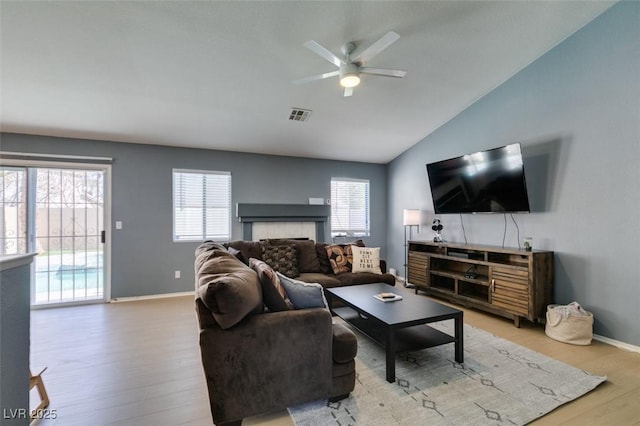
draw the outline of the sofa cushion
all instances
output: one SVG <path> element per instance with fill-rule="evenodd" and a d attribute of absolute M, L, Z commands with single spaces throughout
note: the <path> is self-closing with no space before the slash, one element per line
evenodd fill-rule
<path fill-rule="evenodd" d="M 197 249 L 196 268 L 196 294 L 210 311 L 221 328 L 227 329 L 238 323 L 249 314 L 262 312 L 263 307 L 261 287 L 256 273 L 220 246 L 205 250 Z"/>
<path fill-rule="evenodd" d="M 353 257 L 352 272 L 356 273 L 361 272 L 369 272 L 377 274 L 382 274 L 380 266 L 380 247 L 364 247 L 352 246 L 351 248 Z"/>
<path fill-rule="evenodd" d="M 326 248 L 330 245 L 326 243 L 316 243 L 316 252 L 320 266 L 318 271 L 322 274 L 330 274 L 333 272 L 331 266 L 328 256 L 327 250 Z"/>
<path fill-rule="evenodd" d="M 323 287 L 317 283 L 308 283 L 290 278 L 278 272 L 278 275 L 282 284 L 283 285 L 288 296 L 295 309 L 303 309 L 321 307 L 328 308 L 328 304 L 324 295 Z"/>
<path fill-rule="evenodd" d="M 245 257 L 245 255 L 239 250 L 232 247 L 228 247 L 228 252 L 235 256 L 237 258 L 246 265 L 249 266 L 249 259 Z"/>
<path fill-rule="evenodd" d="M 351 245 L 334 244 L 326 247 L 326 250 L 333 273 L 337 275 L 344 273 L 351 272 L 352 264 L 352 256 Z"/>
<path fill-rule="evenodd" d="M 343 284 L 333 275 L 324 274 L 316 273 L 301 273 L 296 279 L 309 283 L 317 283 L 321 284 L 325 288 L 336 287 Z"/>
<path fill-rule="evenodd" d="M 278 312 L 293 309 L 293 306 L 287 295 L 285 290 L 281 283 L 279 278 L 274 270 L 265 262 L 254 258 L 249 259 L 249 265 L 257 274 L 261 284 L 264 304 L 270 312 Z"/>
<path fill-rule="evenodd" d="M 297 258 L 297 251 L 295 247 L 286 245 L 281 245 L 279 246 L 264 246 L 262 250 L 262 259 L 265 262 L 277 272 L 279 272 L 284 275 L 291 278 L 297 277 L 299 274 Z"/>
<path fill-rule="evenodd" d="M 343 324 L 334 321 L 333 326 L 333 361 L 339 363 L 345 363 L 351 361 L 355 358 L 357 351 L 357 339 L 354 333 Z"/>
<path fill-rule="evenodd" d="M 300 273 L 313 273 L 320 272 L 320 263 L 316 249 L 316 243 L 312 240 L 273 239 L 268 240 L 269 245 L 287 245 L 295 247 L 297 251 L 298 268 Z"/>
<path fill-rule="evenodd" d="M 254 241 L 236 240 L 224 244 L 225 247 L 229 248 L 233 248 L 241 251 L 243 255 L 247 260 L 251 258 L 256 258 L 262 261 L 262 249 L 266 244 L 262 242 Z"/>
<path fill-rule="evenodd" d="M 361 272 L 357 273 L 346 273 L 333 276 L 342 283 L 340 285 L 351 285 L 368 284 L 372 283 L 381 282 L 391 285 L 395 285 L 395 277 L 390 274 L 376 274 L 369 272 Z"/>

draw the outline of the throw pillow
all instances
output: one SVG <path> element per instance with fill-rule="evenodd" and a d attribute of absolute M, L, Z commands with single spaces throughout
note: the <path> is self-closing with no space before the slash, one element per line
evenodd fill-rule
<path fill-rule="evenodd" d="M 352 266 L 352 254 L 351 245 L 339 245 L 330 245 L 326 247 L 326 250 L 333 273 L 337 275 L 343 273 L 351 272 Z"/>
<path fill-rule="evenodd" d="M 265 305 L 269 311 L 274 312 L 289 310 L 293 309 L 293 306 L 287 295 L 285 290 L 281 283 L 279 278 L 274 270 L 269 265 L 262 261 L 251 257 L 249 260 L 249 265 L 257 274 L 261 284 L 263 293 L 263 300 Z"/>
<path fill-rule="evenodd" d="M 262 312 L 263 307 L 261 286 L 256 273 L 222 247 L 209 244 L 198 248 L 196 252 L 196 294 L 211 312 L 214 318 L 221 328 L 227 329 L 238 323 L 249 314 Z"/>
<path fill-rule="evenodd" d="M 269 245 L 277 246 L 282 245 L 286 245 L 295 247 L 297 251 L 297 256 L 298 268 L 300 273 L 316 273 L 320 271 L 320 263 L 316 249 L 315 241 L 311 240 L 280 239 L 279 239 L 268 239 Z"/>
<path fill-rule="evenodd" d="M 380 266 L 380 247 L 364 247 L 352 246 L 351 248 L 353 257 L 352 272 L 369 272 L 377 274 L 382 274 Z"/>
<path fill-rule="evenodd" d="M 290 278 L 278 272 L 277 275 L 278 275 L 283 286 L 293 305 L 294 309 L 316 308 L 317 307 L 328 308 L 328 304 L 324 295 L 323 287 L 317 283 L 308 283 Z"/>
<path fill-rule="evenodd" d="M 282 245 L 280 246 L 269 246 L 263 247 L 262 254 L 263 259 L 274 271 L 279 272 L 289 277 L 293 278 L 299 276 L 299 273 L 297 261 L 297 252 L 294 246 Z"/>

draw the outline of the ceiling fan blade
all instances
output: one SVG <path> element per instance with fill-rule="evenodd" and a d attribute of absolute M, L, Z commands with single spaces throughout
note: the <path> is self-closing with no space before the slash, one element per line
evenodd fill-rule
<path fill-rule="evenodd" d="M 393 31 L 389 31 L 383 36 L 375 42 L 367 47 L 363 48 L 359 47 L 352 53 L 350 57 L 353 62 L 365 63 L 377 55 L 401 37 Z"/>
<path fill-rule="evenodd" d="M 364 74 L 369 74 L 382 76 L 386 76 L 400 78 L 404 77 L 406 75 L 406 71 L 401 70 L 387 69 L 377 68 L 365 67 L 361 67 L 359 71 Z"/>
<path fill-rule="evenodd" d="M 299 79 L 293 81 L 293 84 L 297 84 L 298 85 L 303 84 L 314 81 L 328 78 L 340 75 L 338 70 L 335 71 L 319 74 Z"/>
<path fill-rule="evenodd" d="M 353 94 L 353 88 L 344 88 L 344 91 L 343 96 L 346 97 L 351 97 Z"/>
<path fill-rule="evenodd" d="M 302 45 L 325 59 L 333 64 L 338 68 L 342 64 L 342 60 L 327 49 L 322 46 L 313 40 L 310 40 Z"/>

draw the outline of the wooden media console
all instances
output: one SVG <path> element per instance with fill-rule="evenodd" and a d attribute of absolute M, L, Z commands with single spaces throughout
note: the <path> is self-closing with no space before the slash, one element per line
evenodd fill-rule
<path fill-rule="evenodd" d="M 542 321 L 545 317 L 546 307 L 553 302 L 554 252 L 540 250 L 526 251 L 521 249 L 439 242 L 421 241 L 409 241 L 408 254 L 408 282 L 418 290 L 463 306 L 472 307 L 513 319 L 515 325 L 519 327 L 521 317 L 533 321 Z"/>

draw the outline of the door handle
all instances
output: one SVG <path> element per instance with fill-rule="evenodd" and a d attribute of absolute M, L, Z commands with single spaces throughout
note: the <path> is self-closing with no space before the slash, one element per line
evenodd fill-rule
<path fill-rule="evenodd" d="M 100 236 L 101 242 L 103 245 L 106 241 L 106 232 L 107 231 L 103 230 L 101 232 L 101 238 Z"/>

